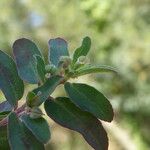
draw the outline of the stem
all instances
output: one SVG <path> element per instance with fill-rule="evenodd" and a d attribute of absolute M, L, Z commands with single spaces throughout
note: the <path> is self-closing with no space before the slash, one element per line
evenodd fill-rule
<path fill-rule="evenodd" d="M 26 104 L 25 102 L 22 106 L 17 109 L 16 109 L 15 113 L 18 114 L 24 111 L 26 106 Z"/>
<path fill-rule="evenodd" d="M 24 103 L 21 107 L 17 108 L 14 109 L 14 111 L 18 117 L 22 115 L 25 111 L 26 103 Z M 0 127 L 3 126 L 7 125 L 8 123 L 8 116 L 7 116 L 1 120 L 0 123 Z M 60 84 L 64 84 L 69 78 L 69 76 L 65 76 L 67 77 L 63 77 L 63 78 L 60 82 Z M 52 100 L 54 100 L 54 98 L 50 97 L 48 97 Z"/>
<path fill-rule="evenodd" d="M 17 115 L 18 117 L 22 115 L 23 114 L 25 110 L 26 104 L 23 104 L 23 105 L 14 111 Z M 6 126 L 8 123 L 8 116 L 7 116 L 1 120 L 0 123 L 0 128 L 2 126 Z"/>
<path fill-rule="evenodd" d="M 8 123 L 7 118 L 6 116 L 5 118 L 0 121 L 0 127 L 3 126 L 7 125 L 7 121 Z"/>

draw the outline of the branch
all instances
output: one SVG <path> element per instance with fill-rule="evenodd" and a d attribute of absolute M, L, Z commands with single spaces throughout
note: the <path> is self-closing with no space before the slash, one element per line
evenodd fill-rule
<path fill-rule="evenodd" d="M 17 115 L 18 117 L 22 115 L 25 111 L 26 104 L 23 104 L 23 105 L 14 111 Z M 4 118 L 0 121 L 0 128 L 2 126 L 6 126 L 8 123 L 8 116 Z"/>

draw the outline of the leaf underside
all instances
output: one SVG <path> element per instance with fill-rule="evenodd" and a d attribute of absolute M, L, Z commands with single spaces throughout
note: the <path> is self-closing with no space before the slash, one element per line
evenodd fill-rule
<path fill-rule="evenodd" d="M 24 91 L 24 87 L 23 82 L 20 78 L 18 74 L 17 69 L 15 63 L 12 58 L 2 51 L 0 49 L 0 88 L 4 94 L 8 102 L 13 106 L 15 106 L 18 100 L 22 98 Z"/>
<path fill-rule="evenodd" d="M 49 45 L 49 62 L 53 64 L 57 67 L 59 63 L 60 57 L 63 56 L 69 56 L 68 48 L 68 44 L 67 43 L 64 39 L 60 38 L 55 38 L 57 39 L 50 39 L 48 43 Z"/>
<path fill-rule="evenodd" d="M 0 103 L 0 120 L 1 120 L 7 116 L 11 111 L 13 108 L 9 103 L 8 101 L 2 101 L 4 102 Z"/>
<path fill-rule="evenodd" d="M 20 77 L 25 81 L 30 83 L 35 84 L 39 83 L 40 81 L 37 68 L 37 61 L 35 57 L 37 56 L 37 55 L 42 57 L 42 56 L 37 46 L 31 41 L 27 39 L 23 38 L 15 41 L 13 45 L 13 51 L 15 58 L 15 59 L 17 66 Z"/>
<path fill-rule="evenodd" d="M 2 101 L 4 102 L 0 103 L 0 114 L 2 112 L 11 111 L 13 108 L 9 103 L 8 101 Z"/>

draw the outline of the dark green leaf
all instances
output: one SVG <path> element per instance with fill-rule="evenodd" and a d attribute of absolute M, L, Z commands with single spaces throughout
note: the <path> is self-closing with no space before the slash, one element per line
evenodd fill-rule
<path fill-rule="evenodd" d="M 100 65 L 94 65 L 89 64 L 85 65 L 76 70 L 74 74 L 74 77 L 76 77 L 88 74 L 95 73 L 99 73 L 112 72 L 117 73 L 117 71 L 113 68 L 108 66 Z"/>
<path fill-rule="evenodd" d="M 35 137 L 29 129 L 23 124 L 21 124 L 23 129 L 25 133 L 25 137 L 26 143 L 30 146 L 26 148 L 28 149 L 26 150 L 45 150 L 44 145 L 44 144 L 37 140 L 39 139 L 35 138 Z"/>
<path fill-rule="evenodd" d="M 74 103 L 82 109 L 91 113 L 98 118 L 107 121 L 112 121 L 113 117 L 113 111 L 112 107 L 110 103 L 104 95 L 94 88 L 88 85 L 84 84 L 74 83 L 72 84 L 67 82 L 65 85 L 65 89 L 72 102 Z"/>
<path fill-rule="evenodd" d="M 7 126 L 1 126 L 0 129 L 0 149 L 3 150 L 9 150 L 9 145 L 7 137 Z"/>
<path fill-rule="evenodd" d="M 48 116 L 54 120 L 56 122 L 64 127 L 74 130 L 80 133 L 91 146 L 96 150 L 107 150 L 108 148 L 108 140 L 107 135 L 99 120 L 97 119 L 91 114 L 87 112 L 81 110 L 72 103 L 68 98 L 61 97 L 59 98 L 58 98 L 54 101 L 47 99 L 44 105 L 44 106 Z"/>
<path fill-rule="evenodd" d="M 34 149 L 39 150 L 44 150 L 44 148 L 43 144 L 40 143 L 32 134 L 28 129 L 24 127 L 24 125 L 20 122 L 15 113 L 11 113 L 9 116 L 8 121 L 8 137 L 10 146 L 12 150 L 36 150 Z"/>
<path fill-rule="evenodd" d="M 45 76 L 46 72 L 45 67 L 45 63 L 41 56 L 36 56 L 37 62 L 37 69 L 40 81 L 40 83 L 44 83 L 45 81 Z"/>
<path fill-rule="evenodd" d="M 16 40 L 14 44 L 13 45 L 13 51 L 15 58 L 16 62 L 20 77 L 24 80 L 30 83 L 37 84 L 35 83 L 39 83 L 40 80 L 38 75 L 37 66 L 37 61 L 35 57 L 36 56 L 38 55 L 41 56 L 41 54 L 37 46 L 31 41 L 27 39 L 23 38 L 21 39 Z"/>
<path fill-rule="evenodd" d="M 33 103 L 29 105 L 33 106 L 37 106 L 43 103 L 55 89 L 60 83 L 62 79 L 62 77 L 58 76 L 52 76 L 51 78 L 47 79 L 47 81 L 41 86 L 33 90 L 33 91 L 37 96 L 37 98 L 33 99 L 35 100 L 31 102 Z"/>
<path fill-rule="evenodd" d="M 27 115 L 23 115 L 21 118 L 24 123 L 26 126 L 33 134 L 39 141 L 46 144 L 50 138 L 50 132 L 49 127 L 45 119 L 41 117 L 42 118 L 32 119 Z"/>
<path fill-rule="evenodd" d="M 16 66 L 12 58 L 6 54 L 2 51 L 0 49 L 0 87 L 5 96 L 9 103 L 13 106 L 15 106 L 18 100 L 22 98 L 24 90 L 24 88 L 23 81 L 19 78 Z"/>
<path fill-rule="evenodd" d="M 86 56 L 88 53 L 90 49 L 91 45 L 91 39 L 89 37 L 85 37 L 82 42 L 82 45 L 78 48 L 76 49 L 73 55 L 73 64 L 77 61 L 80 56 Z"/>
<path fill-rule="evenodd" d="M 59 62 L 60 57 L 63 56 L 69 56 L 68 48 L 68 44 L 67 43 L 64 39 L 58 38 L 54 39 L 50 39 L 49 42 L 49 62 L 53 64 L 57 67 Z"/>

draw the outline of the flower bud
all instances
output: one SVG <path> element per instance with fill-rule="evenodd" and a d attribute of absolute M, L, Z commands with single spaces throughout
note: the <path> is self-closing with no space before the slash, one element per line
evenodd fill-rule
<path fill-rule="evenodd" d="M 68 67 L 71 63 L 71 58 L 68 56 L 61 56 L 59 62 L 59 66 L 61 66 L 65 69 L 69 68 Z"/>
<path fill-rule="evenodd" d="M 33 119 L 40 118 L 43 114 L 40 108 L 36 107 L 33 107 L 31 110 L 30 115 L 29 113 L 30 117 L 31 118 Z"/>
<path fill-rule="evenodd" d="M 45 76 L 46 80 L 47 79 L 51 77 L 51 74 L 50 73 L 46 73 Z"/>
<path fill-rule="evenodd" d="M 57 70 L 56 66 L 52 64 L 49 64 L 45 66 L 45 69 L 47 73 L 55 74 L 57 71 Z"/>
<path fill-rule="evenodd" d="M 77 62 L 81 64 L 84 64 L 88 61 L 87 60 L 86 56 L 80 56 L 77 61 Z"/>

